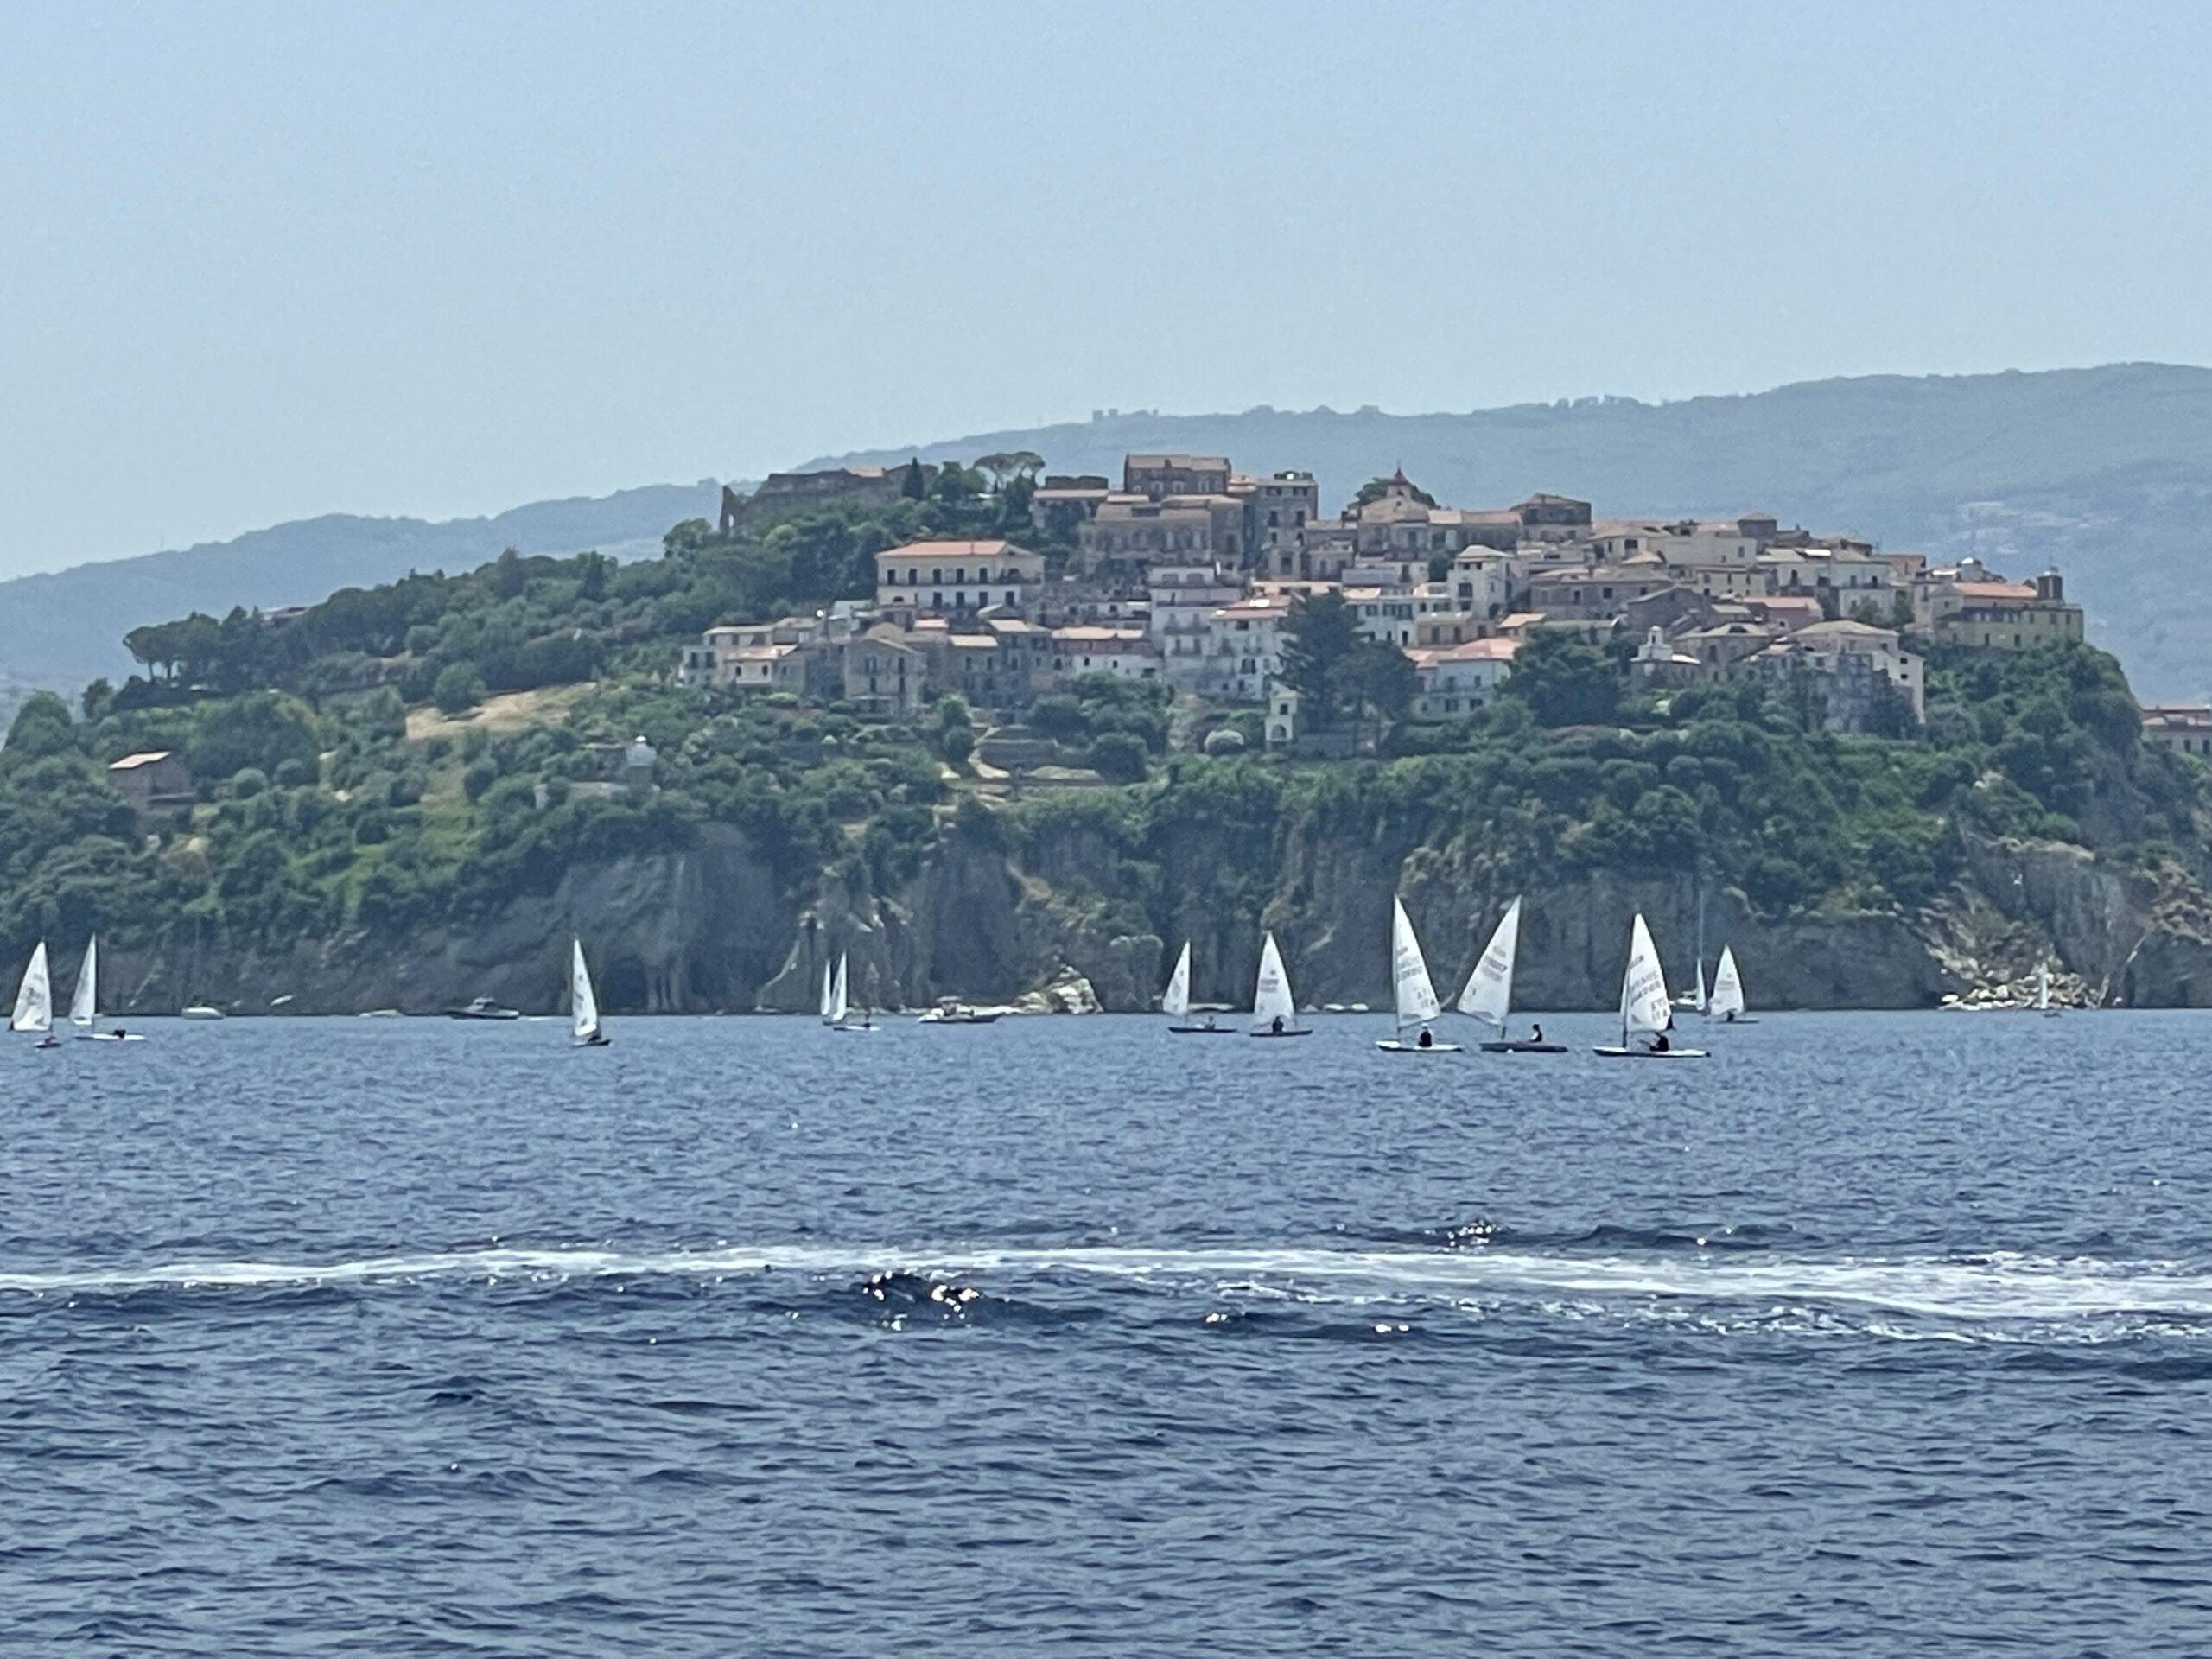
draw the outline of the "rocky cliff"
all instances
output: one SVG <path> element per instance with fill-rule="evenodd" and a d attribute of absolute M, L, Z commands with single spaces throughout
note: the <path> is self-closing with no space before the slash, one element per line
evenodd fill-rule
<path fill-rule="evenodd" d="M 357 931 L 273 952 L 223 952 L 177 944 L 110 953 L 110 995 L 119 1010 L 155 1013 L 203 1000 L 242 1012 L 435 1011 L 482 995 L 531 1012 L 563 1006 L 568 938 L 583 938 L 610 1012 L 804 1011 L 813 1007 L 823 964 L 849 951 L 854 1001 L 869 1007 L 918 1007 L 943 995 L 999 1003 L 1058 986 L 1064 1001 L 1128 1010 L 1152 1006 L 1174 945 L 1193 941 L 1198 997 L 1235 1005 L 1249 997 L 1262 925 L 1276 930 L 1303 1001 L 1386 1003 L 1389 895 L 1403 893 L 1447 997 L 1516 888 L 1478 850 L 1384 833 L 1316 830 L 1287 834 L 1280 865 L 1263 869 L 1218 826 L 1192 825 L 1163 872 L 1135 873 L 1092 831 L 1073 825 L 1007 837 L 982 817 L 942 838 L 912 875 L 878 892 L 863 868 L 831 873 L 792 892 L 736 830 L 709 829 L 690 850 L 574 867 L 551 893 L 518 900 L 494 916 L 388 935 Z M 1690 874 L 1587 874 L 1528 889 L 1516 1000 L 1532 1007 L 1605 1007 L 1614 1002 L 1630 917 L 1645 913 L 1674 976 L 1688 980 L 1701 923 L 1708 957 L 1732 944 L 1755 1002 L 1764 1007 L 1919 1007 L 2018 980 L 2047 958 L 2069 995 L 2114 1006 L 2212 1006 L 2212 902 L 2187 872 L 2118 868 L 2065 844 L 1976 841 L 1957 887 L 1928 910 L 1764 918 L 1732 888 L 1707 888 Z"/>

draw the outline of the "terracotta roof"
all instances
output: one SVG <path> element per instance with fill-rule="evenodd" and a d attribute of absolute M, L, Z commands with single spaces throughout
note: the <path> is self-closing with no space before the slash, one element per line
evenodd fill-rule
<path fill-rule="evenodd" d="M 1963 598 L 1988 601 L 2032 600 L 2037 596 L 2033 584 L 1998 582 L 1961 582 L 1954 584 L 1954 590 Z"/>

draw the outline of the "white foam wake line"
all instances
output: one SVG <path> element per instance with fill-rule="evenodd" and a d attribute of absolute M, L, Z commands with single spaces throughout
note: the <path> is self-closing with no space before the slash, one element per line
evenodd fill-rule
<path fill-rule="evenodd" d="M 1959 1260 L 1627 1259 L 1472 1251 L 1346 1250 L 1281 1248 L 1157 1249 L 1113 1247 L 931 1249 L 769 1243 L 649 1254 L 588 1247 L 499 1248 L 381 1256 L 323 1263 L 191 1260 L 147 1267 L 0 1274 L 0 1290 L 41 1294 L 125 1292 L 147 1288 L 349 1285 L 445 1277 L 521 1280 L 724 1276 L 770 1270 L 815 1274 L 885 1270 L 981 1275 L 1090 1275 L 1217 1289 L 1249 1286 L 1293 1290 L 1318 1300 L 1400 1299 L 1444 1302 L 1512 1298 L 1683 1299 L 1773 1304 L 1841 1303 L 1959 1320 L 2063 1319 L 2127 1313 L 2212 1317 L 2212 1272 L 2181 1262 L 2083 1261 L 2005 1255 Z"/>

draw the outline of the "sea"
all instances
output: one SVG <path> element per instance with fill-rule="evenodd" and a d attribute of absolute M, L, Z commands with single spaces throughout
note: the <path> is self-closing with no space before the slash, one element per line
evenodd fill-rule
<path fill-rule="evenodd" d="M 1306 1039 L 1170 1036 L 1159 1019 L 1060 1017 L 836 1034 L 801 1018 L 610 1019 L 612 1048 L 574 1051 L 563 1023 L 351 1019 L 149 1022 L 143 1044 L 0 1045 L 0 1649 L 169 1656 L 2195 1655 L 2212 1651 L 2212 1014 L 1790 1014 L 1687 1033 L 1711 1058 L 1662 1064 L 1597 1058 L 1604 1015 L 1546 1018 L 1566 1056 L 1383 1055 L 1384 1017 L 1323 1016 Z"/>

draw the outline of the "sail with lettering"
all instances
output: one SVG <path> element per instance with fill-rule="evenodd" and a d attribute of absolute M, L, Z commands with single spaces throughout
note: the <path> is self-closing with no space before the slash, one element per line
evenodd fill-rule
<path fill-rule="evenodd" d="M 1643 916 L 1638 912 L 1633 921 L 1629 960 L 1623 983 L 1621 1010 L 1624 1044 L 1634 1035 L 1656 1035 L 1667 1030 L 1671 1024 L 1672 1008 L 1660 959 Z"/>
<path fill-rule="evenodd" d="M 1724 1020 L 1734 1019 L 1745 1013 L 1745 1004 L 1738 969 L 1731 947 L 1724 946 L 1715 974 L 1708 1009 L 1709 1014 Z"/>
<path fill-rule="evenodd" d="M 37 944 L 21 981 L 10 1025 L 11 1031 L 45 1033 L 51 1030 L 53 1009 L 51 982 L 46 943 L 41 940 Z"/>
<path fill-rule="evenodd" d="M 1162 1011 L 1173 1018 L 1184 1018 L 1189 1014 L 1192 956 L 1192 948 L 1187 940 L 1184 944 L 1161 1001 Z"/>
<path fill-rule="evenodd" d="M 599 1008 L 580 939 L 573 939 L 570 978 L 573 1041 L 582 1046 L 598 1046 L 605 1040 L 601 1035 Z"/>
<path fill-rule="evenodd" d="M 1402 1032 L 1409 1026 L 1429 1023 L 1439 1016 L 1440 1007 L 1433 983 L 1413 925 L 1402 900 L 1394 895 L 1392 930 L 1393 981 L 1397 1027 Z"/>
<path fill-rule="evenodd" d="M 1508 907 L 1457 1001 L 1458 1010 L 1503 1033 L 1510 1014 L 1522 899 L 1517 896 Z"/>
<path fill-rule="evenodd" d="M 1271 931 L 1265 935 L 1255 990 L 1252 1034 L 1258 1036 L 1305 1035 L 1309 1028 L 1296 1026 L 1296 1007 L 1280 949 Z"/>

